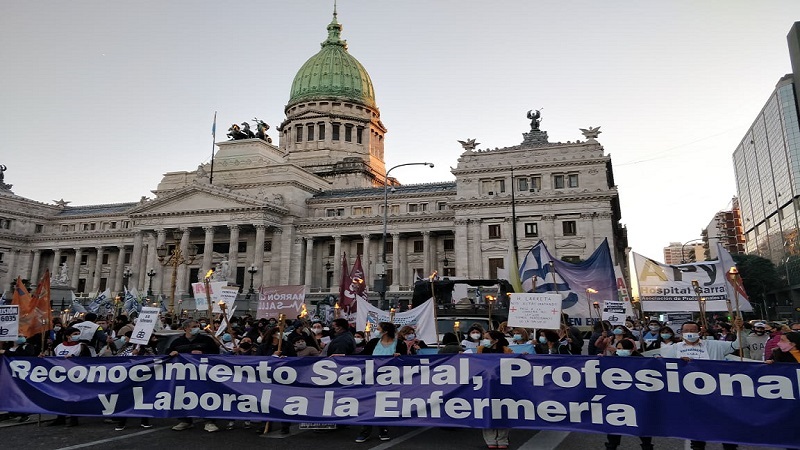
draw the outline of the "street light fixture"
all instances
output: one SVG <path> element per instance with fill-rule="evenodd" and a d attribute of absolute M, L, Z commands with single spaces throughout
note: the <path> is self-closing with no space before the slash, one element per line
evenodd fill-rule
<path fill-rule="evenodd" d="M 153 293 L 152 289 L 153 277 L 156 275 L 156 271 L 152 268 L 150 268 L 146 274 L 148 276 L 149 280 L 147 295 L 152 298 Z"/>
<path fill-rule="evenodd" d="M 432 168 L 434 167 L 434 163 L 424 162 L 415 162 L 396 165 L 387 170 L 384 175 L 384 197 L 383 220 L 382 245 L 382 253 L 381 258 L 383 270 L 379 273 L 381 282 L 376 284 L 380 287 L 379 291 L 381 300 L 381 306 L 383 306 L 385 302 L 385 295 L 387 288 L 385 281 L 386 279 L 386 266 L 387 262 L 386 258 L 387 240 L 386 241 L 387 233 L 388 205 L 388 177 L 390 172 L 395 169 L 403 166 L 422 165 Z"/>
<path fill-rule="evenodd" d="M 189 244 L 187 248 L 187 255 L 184 256 L 180 247 L 181 233 L 177 230 L 173 235 L 174 245 L 174 249 L 170 251 L 165 243 L 157 247 L 157 253 L 159 262 L 164 266 L 172 266 L 171 285 L 171 294 L 168 309 L 168 314 L 171 318 L 175 316 L 175 296 L 177 281 L 177 270 L 179 266 L 193 263 L 197 255 L 198 250 L 197 246 L 193 244 Z"/>
<path fill-rule="evenodd" d="M 251 264 L 247 270 L 251 277 L 249 290 L 246 296 L 246 299 L 250 299 L 251 295 L 255 293 L 254 288 L 254 275 L 258 272 L 258 268 L 255 264 Z"/>

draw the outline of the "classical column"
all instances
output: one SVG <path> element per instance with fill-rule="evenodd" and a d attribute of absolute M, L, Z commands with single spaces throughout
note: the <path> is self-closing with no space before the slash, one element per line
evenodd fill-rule
<path fill-rule="evenodd" d="M 165 277 L 164 278 L 164 273 L 166 269 L 159 260 L 159 262 L 153 266 L 156 272 L 154 279 L 154 294 L 157 295 L 161 294 L 166 291 L 163 285 Z M 163 229 L 157 229 L 156 247 L 166 244 L 166 231 Z"/>
<path fill-rule="evenodd" d="M 314 242 L 313 237 L 305 237 L 306 246 L 305 253 L 305 275 L 304 284 L 306 287 L 307 292 L 310 292 L 310 288 L 312 287 L 313 265 L 313 244 Z"/>
<path fill-rule="evenodd" d="M 117 257 L 114 269 L 115 274 L 114 278 L 112 296 L 116 293 L 122 291 L 123 283 L 124 260 L 125 252 L 125 245 L 120 245 L 122 246 L 118 246 L 118 250 Z"/>
<path fill-rule="evenodd" d="M 17 257 L 19 250 L 13 249 L 9 253 L 7 263 L 8 271 L 6 275 L 6 279 L 4 285 L 0 291 L 4 292 L 8 289 L 10 289 L 11 284 L 14 283 L 17 277 L 14 272 L 14 268 Z"/>
<path fill-rule="evenodd" d="M 202 228 L 205 232 L 205 236 L 203 257 L 201 274 L 204 278 L 206 273 L 210 270 L 212 266 L 213 250 L 214 228 L 213 226 L 206 226 Z M 182 251 L 184 247 L 182 239 L 181 247 Z"/>
<path fill-rule="evenodd" d="M 341 262 L 342 258 L 341 254 L 342 244 L 342 239 L 341 235 L 334 235 L 334 254 L 333 279 L 331 287 L 329 292 L 338 292 L 341 279 Z"/>
<path fill-rule="evenodd" d="M 176 287 L 176 300 L 186 292 L 189 266 L 185 264 L 181 264 L 178 268 Z M 184 259 L 188 259 L 188 250 L 190 234 L 191 233 L 190 228 L 182 228 L 182 236 L 180 242 L 180 247 L 181 253 Z"/>
<path fill-rule="evenodd" d="M 555 253 L 556 252 L 555 237 L 555 215 L 543 215 L 541 219 L 542 226 L 540 232 L 541 239 L 545 242 L 545 245 Z"/>
<path fill-rule="evenodd" d="M 228 227 L 230 232 L 229 249 L 227 260 L 229 261 L 230 273 L 230 281 L 235 282 L 237 281 L 238 263 L 239 256 L 238 255 L 239 233 L 240 229 L 238 225 L 229 225 Z"/>
<path fill-rule="evenodd" d="M 96 257 L 94 273 L 94 278 L 92 284 L 92 292 L 97 293 L 99 289 L 102 275 L 102 266 L 103 254 L 104 250 L 102 246 L 98 246 L 96 249 Z"/>
<path fill-rule="evenodd" d="M 29 279 L 31 283 L 35 283 L 38 284 L 39 273 L 41 260 L 41 250 L 36 249 L 38 250 L 34 250 L 33 261 L 31 267 L 30 275 Z"/>
<path fill-rule="evenodd" d="M 288 237 L 284 235 L 284 230 L 279 227 L 272 227 L 272 248 L 268 281 L 268 285 L 280 285 L 283 268 L 280 266 L 288 266 L 289 262 L 288 260 L 289 256 L 288 252 L 284 253 L 284 239 L 288 239 Z"/>
<path fill-rule="evenodd" d="M 131 276 L 128 283 L 130 288 L 132 286 L 138 289 L 140 288 L 138 281 L 140 277 L 141 268 L 141 260 L 143 241 L 143 232 L 139 230 L 134 233 L 134 241 L 130 264 L 131 268 Z"/>
<path fill-rule="evenodd" d="M 467 274 L 468 278 L 484 278 L 483 271 L 483 266 L 481 250 L 482 246 L 482 237 L 481 228 L 482 224 L 480 219 L 470 219 L 470 237 L 471 242 L 469 255 L 470 263 L 470 272 Z"/>
<path fill-rule="evenodd" d="M 266 226 L 262 224 L 254 225 L 256 229 L 256 235 L 254 253 L 254 263 L 258 270 L 254 277 L 254 283 L 258 289 L 264 284 L 264 254 L 265 236 Z"/>
<path fill-rule="evenodd" d="M 302 263 L 303 257 L 303 251 L 302 247 L 303 243 L 303 238 L 295 235 L 295 231 L 293 229 L 290 233 L 295 236 L 292 238 L 291 251 L 289 260 L 290 264 L 289 265 L 290 269 L 288 272 L 287 282 L 291 285 L 299 285 L 301 282 L 301 278 L 304 272 Z"/>
<path fill-rule="evenodd" d="M 363 240 L 363 246 L 362 263 L 364 274 L 364 281 L 367 285 L 371 285 L 371 279 L 369 275 L 371 266 L 370 265 L 370 234 L 365 233 L 361 235 Z"/>
<path fill-rule="evenodd" d="M 70 284 L 73 289 L 77 289 L 80 272 L 80 266 L 82 255 L 82 248 L 75 248 L 75 257 L 72 269 L 72 277 L 70 281 Z"/>
<path fill-rule="evenodd" d="M 430 243 L 430 231 L 426 230 L 422 231 L 423 239 L 423 268 L 424 276 L 428 276 L 432 271 L 430 262 L 431 258 Z"/>
<path fill-rule="evenodd" d="M 143 289 L 139 292 L 146 294 L 149 287 L 151 278 L 147 274 L 151 269 L 156 270 L 158 265 L 156 247 L 156 236 L 152 233 L 148 233 L 147 240 L 147 254 L 142 272 L 143 274 L 142 283 Z M 155 285 L 153 285 L 153 289 L 155 290 Z"/>
<path fill-rule="evenodd" d="M 54 258 L 51 267 L 51 278 L 52 278 L 56 277 L 59 273 L 60 262 L 61 256 L 61 249 L 54 249 Z"/>
<path fill-rule="evenodd" d="M 400 232 L 393 232 L 391 233 L 393 245 L 392 258 L 392 266 L 393 274 L 392 283 L 389 290 L 398 292 L 401 278 L 400 261 L 399 257 L 400 245 Z"/>

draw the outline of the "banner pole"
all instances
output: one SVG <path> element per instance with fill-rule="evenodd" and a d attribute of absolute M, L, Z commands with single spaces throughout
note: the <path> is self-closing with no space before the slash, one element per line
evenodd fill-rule
<path fill-rule="evenodd" d="M 731 283 L 733 287 L 734 291 L 736 314 L 734 321 L 737 325 L 735 325 L 737 330 L 737 339 L 739 346 L 739 350 L 740 362 L 743 361 L 743 353 L 742 332 L 741 328 L 738 324 L 738 322 L 741 317 L 739 298 L 738 291 L 738 277 L 739 275 L 738 270 L 734 265 L 729 271 L 730 276 L 732 279 Z"/>

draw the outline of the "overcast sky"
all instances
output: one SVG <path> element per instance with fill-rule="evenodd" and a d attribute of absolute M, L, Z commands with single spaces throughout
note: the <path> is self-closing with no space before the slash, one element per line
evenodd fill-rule
<path fill-rule="evenodd" d="M 435 169 L 405 168 L 393 172 L 403 184 L 452 180 L 451 170 L 462 150 L 457 140 L 476 137 L 481 149 L 517 145 L 529 127 L 526 111 L 540 108 L 551 142 L 583 139 L 578 129 L 601 125 L 600 141 L 612 160 L 632 250 L 660 260 L 668 242 L 695 239 L 717 211 L 727 208 L 736 192 L 731 155 L 781 76 L 791 71 L 786 36 L 794 20 L 800 20 L 800 1 L 472 1 L 379 1 L 339 0 L 338 11 L 350 52 L 369 70 L 385 126 L 387 166 L 416 161 L 434 161 Z M 0 8 L 0 163 L 8 167 L 5 178 L 16 194 L 46 203 L 63 198 L 77 205 L 136 201 L 156 187 L 164 172 L 191 170 L 210 159 L 212 114 L 218 110 L 218 140 L 224 140 L 227 126 L 257 117 L 269 123 L 274 141 L 295 73 L 319 49 L 331 17 L 332 1 L 131 1 L 123 2 L 93 1 L 5 1 Z"/>

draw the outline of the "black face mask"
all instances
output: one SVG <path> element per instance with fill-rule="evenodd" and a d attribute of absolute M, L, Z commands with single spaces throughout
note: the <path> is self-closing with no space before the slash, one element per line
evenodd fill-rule
<path fill-rule="evenodd" d="M 239 345 L 240 349 L 247 351 L 251 349 L 252 345 L 251 343 L 245 342 L 246 343 L 242 343 Z"/>

